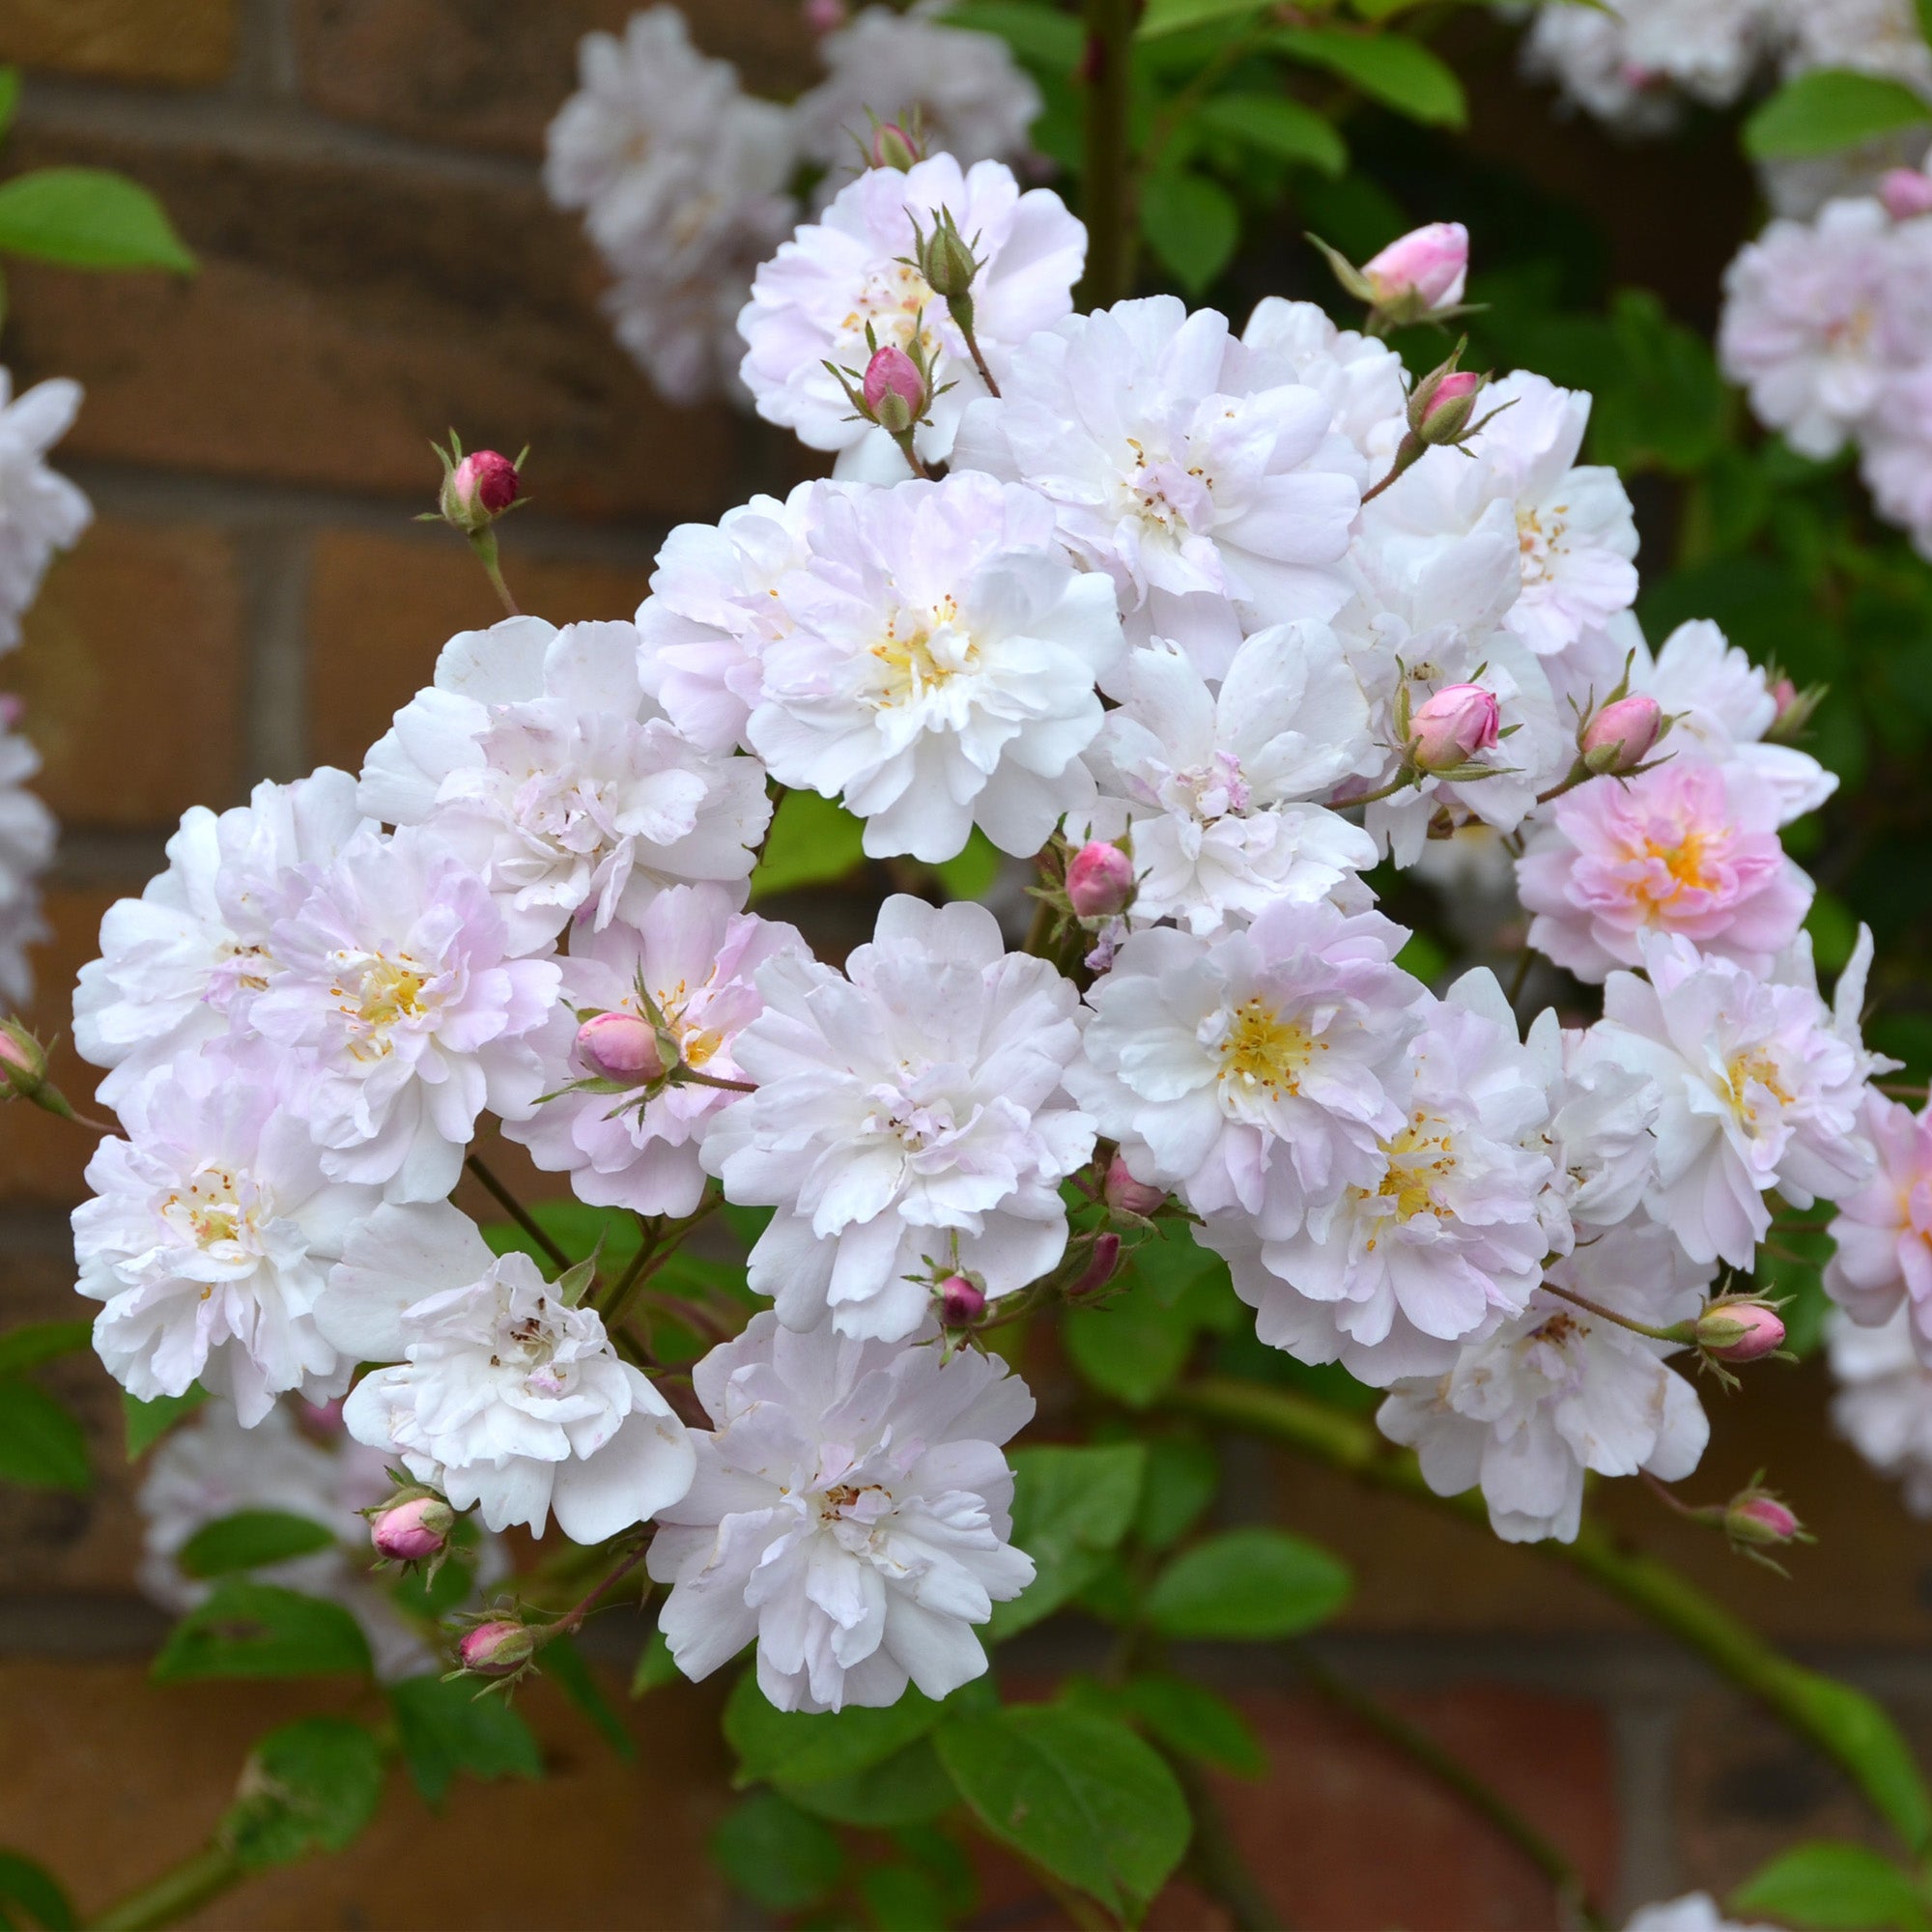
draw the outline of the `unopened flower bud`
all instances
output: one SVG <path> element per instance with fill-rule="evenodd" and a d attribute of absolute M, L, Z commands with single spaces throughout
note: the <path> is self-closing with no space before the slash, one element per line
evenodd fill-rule
<path fill-rule="evenodd" d="M 954 1273 L 940 1282 L 937 1289 L 942 1322 L 949 1328 L 968 1327 L 982 1315 L 986 1306 L 986 1297 L 982 1290 L 964 1275 Z"/>
<path fill-rule="evenodd" d="M 535 1633 L 522 1623 L 502 1618 L 476 1625 L 465 1633 L 458 1645 L 458 1656 L 463 1669 L 486 1676 L 509 1676 L 521 1668 L 534 1653 L 536 1646 Z"/>
<path fill-rule="evenodd" d="M 847 14 L 844 0 L 805 0 L 803 14 L 809 30 L 816 34 L 823 34 L 834 31 L 845 24 Z"/>
<path fill-rule="evenodd" d="M 916 263 L 927 285 L 952 307 L 956 318 L 958 302 L 969 298 L 980 265 L 957 228 L 949 210 L 942 208 L 938 213 L 932 231 L 919 239 Z"/>
<path fill-rule="evenodd" d="M 1793 1510 L 1776 1496 L 1753 1489 L 1742 1492 L 1724 1511 L 1723 1526 L 1728 1537 L 1734 1542 L 1759 1548 L 1789 1544 L 1803 1536 L 1802 1522 Z"/>
<path fill-rule="evenodd" d="M 1772 1308 L 1756 1302 L 1714 1303 L 1695 1322 L 1694 1334 L 1697 1345 L 1717 1360 L 1736 1364 L 1747 1363 L 1772 1353 L 1783 1345 L 1786 1334 L 1785 1324 Z"/>
<path fill-rule="evenodd" d="M 1152 1214 L 1168 1197 L 1165 1189 L 1140 1181 L 1133 1177 L 1121 1153 L 1117 1151 L 1111 1161 L 1104 1180 L 1103 1195 L 1108 1207 L 1144 1218 Z"/>
<path fill-rule="evenodd" d="M 1407 309 L 1417 321 L 1461 301 L 1466 276 L 1469 243 L 1467 229 L 1461 223 L 1432 223 L 1397 239 L 1363 265 L 1362 273 L 1370 285 L 1377 307 Z"/>
<path fill-rule="evenodd" d="M 1487 379 L 1471 371 L 1450 371 L 1438 380 L 1418 384 L 1409 408 L 1410 432 L 1426 446 L 1457 445 L 1469 433 L 1477 397 Z"/>
<path fill-rule="evenodd" d="M 1093 840 L 1083 845 L 1067 864 L 1065 880 L 1068 901 L 1077 917 L 1084 919 L 1112 917 L 1124 911 L 1134 895 L 1135 881 L 1131 860 L 1115 844 L 1102 840 Z"/>
<path fill-rule="evenodd" d="M 1590 721 L 1578 741 L 1585 765 L 1598 774 L 1627 772 L 1641 764 L 1658 738 L 1662 723 L 1662 711 L 1657 700 L 1646 694 L 1634 693 L 1605 705 Z"/>
<path fill-rule="evenodd" d="M 591 1014 L 580 1027 L 575 1040 L 579 1058 L 601 1077 L 628 1086 L 647 1086 L 663 1078 L 666 1067 L 656 1030 L 641 1017 L 618 1009 Z"/>
<path fill-rule="evenodd" d="M 1879 196 L 1888 213 L 1893 219 L 1902 221 L 1932 213 L 1932 178 L 1919 169 L 1900 167 L 1888 171 L 1879 183 Z"/>
<path fill-rule="evenodd" d="M 920 145 L 903 127 L 895 123 L 884 123 L 875 128 L 867 152 L 872 167 L 907 172 L 923 158 Z M 822 0 L 843 15 L 842 0 Z"/>
<path fill-rule="evenodd" d="M 17 728 L 24 718 L 26 707 L 24 699 L 16 694 L 0 694 L 0 726 L 10 730 Z"/>
<path fill-rule="evenodd" d="M 17 1019 L 11 1018 L 0 1023 L 0 1084 L 4 1084 L 8 1097 L 36 1098 L 46 1084 L 47 1060 L 44 1048 Z"/>
<path fill-rule="evenodd" d="M 411 1496 L 373 1516 L 370 1520 L 370 1542 L 381 1556 L 394 1561 L 414 1562 L 433 1557 L 445 1548 L 457 1517 L 448 1503 L 439 1495 Z"/>
<path fill-rule="evenodd" d="M 1827 694 L 1827 687 L 1820 685 L 1800 690 L 1788 677 L 1779 676 L 1773 681 L 1770 691 L 1777 709 L 1766 736 L 1775 742 L 1791 743 L 1804 735 L 1813 715 Z"/>
<path fill-rule="evenodd" d="M 520 495 L 521 481 L 517 468 L 509 459 L 491 449 L 467 454 L 447 469 L 442 486 L 440 508 L 445 521 L 468 533 L 482 529 L 510 508 Z"/>
<path fill-rule="evenodd" d="M 1069 1299 L 1076 1299 L 1095 1293 L 1109 1282 L 1118 1267 L 1122 1245 L 1120 1235 L 1109 1231 L 1101 1234 L 1095 1237 L 1088 1266 L 1077 1280 L 1065 1291 Z"/>
<path fill-rule="evenodd" d="M 923 417 L 929 399 L 926 381 L 910 355 L 897 346 L 888 345 L 874 351 L 864 375 L 862 391 L 865 405 L 872 419 L 894 436 L 902 436 Z"/>
<path fill-rule="evenodd" d="M 1410 721 L 1409 760 L 1423 772 L 1451 770 L 1499 742 L 1499 708 L 1494 695 L 1484 687 L 1467 683 L 1442 687 L 1414 711 Z"/>

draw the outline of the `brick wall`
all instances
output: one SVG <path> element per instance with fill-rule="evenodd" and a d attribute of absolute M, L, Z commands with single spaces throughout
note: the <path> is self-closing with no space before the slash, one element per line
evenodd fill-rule
<path fill-rule="evenodd" d="M 535 174 L 543 123 L 569 88 L 577 36 L 624 17 L 625 0 L 1 0 L 0 55 L 31 70 L 6 168 L 77 160 L 124 167 L 160 192 L 204 267 L 192 283 L 9 269 L 13 312 L 1 351 L 22 380 L 76 375 L 89 400 L 60 460 L 96 500 L 98 526 L 52 576 L 6 678 L 23 693 L 63 832 L 37 1023 L 55 1029 L 104 903 L 146 880 L 180 811 L 331 760 L 354 766 L 453 630 L 491 620 L 492 597 L 459 544 L 411 521 L 437 475 L 426 441 L 454 424 L 469 444 L 532 445 L 532 505 L 507 527 L 505 563 L 526 605 L 556 620 L 629 611 L 665 527 L 785 478 L 798 457 L 728 412 L 668 411 L 611 344 L 596 309 L 601 275 L 571 222 L 547 210 Z M 1243 1511 L 1271 1513 L 1349 1552 L 1362 1575 L 1361 1602 L 1328 1655 L 1485 1767 L 1609 1894 L 1627 1902 L 1697 1883 L 1724 1886 L 1792 1834 L 1870 1830 L 1838 1779 L 1549 1565 L 1400 1504 L 1240 1450 L 1234 1486 Z M 218 1814 L 248 1741 L 312 1696 L 281 1686 L 149 1687 L 140 1661 L 160 1623 L 130 1590 L 134 1535 L 111 1387 L 80 1362 L 64 1375 L 89 1420 L 103 1482 L 88 1500 L 0 1490 L 0 1835 L 48 1859 L 92 1909 L 185 1850 Z M 685 1926 L 726 1921 L 696 1845 L 724 1796 L 709 1690 L 665 1692 L 638 1709 L 639 1765 L 622 1769 L 543 1690 L 528 1705 L 559 1776 L 540 1789 L 460 1787 L 435 1831 L 408 1802 L 349 1854 L 275 1876 L 204 1913 L 206 1926 Z M 1307 1701 L 1285 1662 L 1249 1655 L 1202 1661 L 1242 1694 L 1276 1757 L 1270 1781 L 1225 1791 L 1232 1821 L 1294 1925 L 1547 1926 L 1548 1894 L 1517 1855 L 1348 1720 Z M 1618 1510 L 1774 1631 L 1888 1697 L 1932 1744 L 1932 1542 L 1822 1429 L 1822 1380 L 1813 1369 L 1722 1404 L 1711 1494 L 1768 1463 L 1824 1532 L 1790 1586 L 1727 1559 L 1625 1494 Z M 64 1212 L 78 1196 L 84 1138 L 21 1108 L 0 1110 L 0 1323 L 72 1314 Z M 791 0 L 709 0 L 692 10 L 696 39 L 776 91 L 806 62 Z M 1712 270 L 1711 252 L 1652 254 L 1627 197 L 1616 245 L 1634 278 L 1681 285 Z M 1602 180 L 1604 155 L 1518 102 L 1515 123 L 1577 181 Z M 1006 1925 L 1051 1922 L 1021 1872 L 989 1870 Z M 1080 1633 L 1050 1631 L 1033 1648 L 1039 1667 L 1084 1657 Z M 1156 1923 L 1214 1924 L 1201 1899 L 1177 1889 Z"/>

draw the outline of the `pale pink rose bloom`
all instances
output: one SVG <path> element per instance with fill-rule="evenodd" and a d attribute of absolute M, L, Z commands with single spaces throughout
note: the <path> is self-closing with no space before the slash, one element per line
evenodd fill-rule
<path fill-rule="evenodd" d="M 1932 1364 L 1932 1103 L 1916 1115 L 1906 1106 L 1868 1090 L 1864 1099 L 1862 1125 L 1877 1151 L 1878 1168 L 1868 1185 L 1843 1198 L 1831 1229 L 1838 1249 L 1824 1270 L 1825 1290 L 1862 1326 L 1877 1326 L 1889 1321 L 1903 1301 L 1909 1306 L 1912 1341 L 1921 1358 Z"/>
<path fill-rule="evenodd" d="M 1424 226 L 1394 241 L 1364 265 L 1363 271 L 1382 303 L 1413 292 L 1433 310 L 1457 304 L 1463 298 L 1470 240 L 1463 223 L 1435 223 Z"/>
<path fill-rule="evenodd" d="M 1532 919 L 1530 944 L 1584 980 L 1599 983 L 1614 966 L 1639 964 L 1644 934 L 1675 933 L 1762 975 L 1803 923 L 1814 893 L 1810 881 L 1784 855 L 1776 835 L 1779 809 L 1775 794 L 1748 772 L 1669 762 L 1633 779 L 1599 778 L 1562 798 L 1518 866 L 1519 892 Z"/>

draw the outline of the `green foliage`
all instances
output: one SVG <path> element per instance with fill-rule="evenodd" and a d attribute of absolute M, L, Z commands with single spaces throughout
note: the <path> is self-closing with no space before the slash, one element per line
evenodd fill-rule
<path fill-rule="evenodd" d="M 661 1630 L 653 1629 L 640 1652 L 632 1676 L 630 1694 L 634 1699 L 679 1680 L 681 1675 Z"/>
<path fill-rule="evenodd" d="M 1197 296 L 1214 281 L 1232 259 L 1239 239 L 1240 215 L 1232 194 L 1211 178 L 1178 165 L 1164 166 L 1144 182 L 1138 203 L 1141 231 L 1151 251 L 1190 295 Z"/>
<path fill-rule="evenodd" d="M 1308 165 L 1330 177 L 1340 176 L 1347 164 L 1348 153 L 1344 140 L 1327 119 L 1293 100 L 1276 94 L 1254 92 L 1231 92 L 1210 97 L 1198 111 L 1198 123 L 1209 131 L 1229 137 L 1284 161 Z"/>
<path fill-rule="evenodd" d="M 195 1532 L 178 1552 L 177 1561 L 186 1576 L 207 1578 L 266 1567 L 334 1546 L 335 1536 L 329 1528 L 306 1517 L 274 1511 L 249 1509 L 210 1522 Z"/>
<path fill-rule="evenodd" d="M 820 1901 L 838 1885 L 845 1870 L 845 1855 L 838 1837 L 827 1825 L 797 1808 L 775 1791 L 761 1790 L 749 1794 L 717 1827 L 708 1841 L 711 1857 L 734 1887 L 753 1903 L 775 1912 L 800 1911 Z"/>
<path fill-rule="evenodd" d="M 14 1932 L 14 1928 L 40 1927 L 40 1932 L 74 1932 L 79 1920 L 63 1888 L 42 1865 L 20 1854 L 0 1849 L 0 1927 Z M 0 69 L 0 83 L 12 71 Z"/>
<path fill-rule="evenodd" d="M 1119 1709 L 1141 1723 L 1166 1748 L 1245 1777 L 1259 1777 L 1267 1772 L 1267 1757 L 1246 1720 L 1226 1701 L 1196 1683 L 1167 1674 L 1150 1674 L 1134 1677 L 1112 1693 Z"/>
<path fill-rule="evenodd" d="M 1224 1332 L 1241 1319 L 1222 1261 L 1194 1243 L 1183 1222 L 1159 1223 L 1155 1234 L 1133 1250 L 1122 1273 L 1127 1287 L 1097 1307 L 1070 1309 L 1065 1320 L 1062 1336 L 1075 1367 L 1094 1387 L 1131 1407 L 1146 1408 L 1170 1387 L 1184 1367 L 1200 1331 Z"/>
<path fill-rule="evenodd" d="M 1298 27 L 1280 29 L 1268 37 L 1270 46 L 1297 62 L 1321 68 L 1343 78 L 1372 99 L 1424 125 L 1460 128 L 1467 124 L 1467 105 L 1462 85 L 1450 68 L 1418 43 L 1394 34 L 1368 36 L 1337 28 Z"/>
<path fill-rule="evenodd" d="M 128 1461 L 134 1462 L 179 1422 L 208 1400 L 208 1391 L 196 1382 L 179 1397 L 162 1396 L 152 1401 L 143 1401 L 123 1392 L 123 1407 Z"/>
<path fill-rule="evenodd" d="M 1914 1853 L 1922 1853 L 1932 1841 L 1932 1803 L 1913 1754 L 1888 1715 L 1870 1697 L 1847 1685 L 1796 1665 L 1785 1665 L 1786 1688 L 1819 1732 L 1831 1738 L 1840 1756 L 1851 1764 L 1867 1798 Z"/>
<path fill-rule="evenodd" d="M 619 1273 L 638 1254 L 643 1237 L 637 1217 L 625 1209 L 595 1207 L 568 1199 L 538 1202 L 529 1208 L 530 1217 L 574 1262 L 598 1254 L 602 1270 Z M 515 1222 L 484 1223 L 479 1231 L 494 1254 L 525 1253 L 537 1262 L 547 1274 L 554 1273 L 554 1264 L 525 1230 Z"/>
<path fill-rule="evenodd" d="M 543 1673 L 554 1682 L 580 1713 L 586 1718 L 619 1760 L 628 1763 L 636 1761 L 637 1746 L 621 1718 L 605 1693 L 573 1637 L 556 1635 L 544 1646 L 542 1657 Z"/>
<path fill-rule="evenodd" d="M 17 1375 L 67 1354 L 85 1350 L 90 1345 L 93 1325 L 85 1321 L 29 1323 L 0 1334 L 0 1376 Z"/>
<path fill-rule="evenodd" d="M 458 1678 L 446 1682 L 433 1673 L 389 1684 L 385 1692 L 395 1720 L 400 1752 L 416 1790 L 429 1804 L 439 1807 L 458 1774 L 466 1774 L 485 1781 L 510 1776 L 533 1778 L 542 1775 L 542 1756 L 534 1736 L 505 1697 L 478 1695 L 474 1681 Z"/>
<path fill-rule="evenodd" d="M 10 131 L 16 113 L 21 88 L 21 76 L 18 69 L 11 66 L 0 66 L 0 139 Z"/>
<path fill-rule="evenodd" d="M 1858 1844 L 1822 1841 L 1798 1846 L 1778 1855 L 1731 1894 L 1728 1904 L 1731 1915 L 1769 1914 L 1784 1924 L 1804 1928 L 1831 1928 L 1833 1932 L 1921 1932 L 1931 1922 L 1925 1890 L 1908 1874 L 1874 1851 Z"/>
<path fill-rule="evenodd" d="M 1137 38 L 1146 41 L 1203 26 L 1246 19 L 1260 11 L 1261 0 L 1148 0 L 1136 28 Z"/>
<path fill-rule="evenodd" d="M 927 1734 L 939 1723 L 947 1708 L 910 1688 L 895 1705 L 877 1709 L 851 1707 L 836 1713 L 811 1714 L 777 1711 L 758 1688 L 753 1669 L 741 1674 L 724 1708 L 723 1732 L 741 1761 L 735 1782 L 741 1787 L 764 1779 L 797 1786 L 854 1775 L 885 1761 Z"/>
<path fill-rule="evenodd" d="M 1084 36 L 1077 16 L 1050 6 L 1026 4 L 1026 0 L 963 0 L 947 9 L 947 24 L 986 32 L 1005 40 L 1021 62 L 1070 78 L 1080 62 Z"/>
<path fill-rule="evenodd" d="M 872 1921 L 883 1932 L 928 1932 L 946 1922 L 948 1915 L 939 1885 L 931 1874 L 916 1864 L 895 1862 L 870 1867 L 860 1876 L 859 1889 Z"/>
<path fill-rule="evenodd" d="M 20 175 L 0 184 L 0 251 L 76 268 L 99 270 L 160 270 L 192 274 L 196 262 L 180 240 L 161 206 L 145 188 L 110 171 L 84 167 L 53 167 Z"/>
<path fill-rule="evenodd" d="M 1746 153 L 1758 161 L 1789 160 L 1825 155 L 1918 125 L 1932 118 L 1932 110 L 1918 95 L 1900 82 L 1852 71 L 1826 69 L 1804 73 L 1787 83 L 1748 118 L 1741 136 Z"/>
<path fill-rule="evenodd" d="M 1014 1543 L 1034 1558 L 1037 1573 L 1035 1580 L 1015 1601 L 995 1605 L 987 1634 L 997 1641 L 1032 1625 L 1065 1605 L 1096 1578 L 1134 1520 L 1146 1465 L 1146 1446 L 1136 1442 L 1085 1447 L 1025 1446 L 1009 1452 L 1015 1474 Z"/>
<path fill-rule="evenodd" d="M 16 1376 L 0 1377 L 0 1481 L 82 1492 L 91 1486 L 92 1476 L 83 1431 L 69 1410 L 44 1389 Z"/>
<path fill-rule="evenodd" d="M 219 1583 L 208 1599 L 174 1626 L 150 1672 L 156 1682 L 168 1683 L 213 1677 L 279 1677 L 369 1672 L 370 1657 L 366 1639 L 351 1613 L 336 1604 L 270 1585 L 231 1577 Z"/>
<path fill-rule="evenodd" d="M 374 1737 L 362 1726 L 339 1718 L 318 1717 L 298 1720 L 266 1736 L 252 1752 L 242 1775 L 237 1799 L 222 1820 L 218 1836 L 245 1867 L 259 1869 L 297 1859 L 313 1850 L 342 1850 L 358 1835 L 375 1812 L 384 1780 L 384 1752 Z"/>
<path fill-rule="evenodd" d="M 1134 1532 L 1140 1542 L 1152 1550 L 1165 1549 L 1186 1533 L 1211 1500 L 1219 1485 L 1220 1474 L 1217 1457 L 1208 1443 L 1186 1437 L 1158 1437 L 1147 1444 L 1147 1461 Z"/>
<path fill-rule="evenodd" d="M 758 867 L 752 876 L 751 896 L 754 902 L 769 895 L 838 881 L 857 869 L 864 862 L 862 822 L 834 802 L 810 791 L 789 790 L 779 805 Z"/>
<path fill-rule="evenodd" d="M 1344 1563 L 1314 1545 L 1280 1530 L 1250 1528 L 1223 1532 L 1187 1548 L 1170 1562 L 1149 1590 L 1144 1608 L 1149 1623 L 1165 1635 L 1176 1638 L 1266 1639 L 1295 1635 L 1317 1627 L 1346 1605 L 1353 1584 Z"/>
<path fill-rule="evenodd" d="M 1137 1918 L 1178 1864 L 1189 1840 L 1191 1821 L 1184 1797 L 1168 1765 L 1124 1723 L 1064 1706 L 1008 1706 L 980 1717 L 950 1719 L 934 1736 L 938 1754 L 961 1794 L 988 1833 L 1118 1914 Z"/>
<path fill-rule="evenodd" d="M 954 1805 L 957 1796 L 929 1738 L 923 1738 L 884 1762 L 848 1775 L 809 1783 L 781 1782 L 778 1787 L 800 1807 L 832 1822 L 881 1830 L 931 1823 Z"/>

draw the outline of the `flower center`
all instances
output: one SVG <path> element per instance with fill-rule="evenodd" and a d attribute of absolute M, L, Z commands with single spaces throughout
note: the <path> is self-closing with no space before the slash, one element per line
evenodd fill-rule
<path fill-rule="evenodd" d="M 956 604 L 950 595 L 924 614 L 895 610 L 887 621 L 884 637 L 871 647 L 871 655 L 881 668 L 874 696 L 876 708 L 885 709 L 913 705 L 944 689 L 955 676 L 973 670 L 978 650 L 969 631 L 959 623 Z"/>
<path fill-rule="evenodd" d="M 378 1054 L 389 1052 L 389 1042 L 380 1037 L 398 1022 L 419 1016 L 424 1010 L 421 996 L 429 976 L 405 952 L 396 961 L 376 953 L 345 972 L 330 992 L 340 1002 L 339 1010 L 349 1017 L 365 1037 L 354 1049 L 359 1055 L 365 1045 Z M 338 952 L 337 960 L 348 966 L 354 955 Z"/>
<path fill-rule="evenodd" d="M 1150 527 L 1175 537 L 1208 528 L 1214 523 L 1213 479 L 1201 466 L 1186 466 L 1170 456 L 1151 454 L 1137 438 L 1124 439 L 1132 459 L 1124 482 L 1128 512 Z"/>
<path fill-rule="evenodd" d="M 185 1186 L 172 1191 L 161 1204 L 160 1214 L 185 1243 L 229 1262 L 240 1261 L 255 1248 L 254 1236 L 260 1202 L 254 1189 L 232 1170 L 210 1166 L 197 1172 Z M 208 1300 L 213 1292 L 213 1284 L 203 1284 L 201 1299 Z"/>
<path fill-rule="evenodd" d="M 1298 1094 L 1300 1076 L 1317 1045 L 1307 1028 L 1298 1021 L 1286 1021 L 1259 996 L 1253 996 L 1236 1009 L 1222 1037 L 1220 1081 L 1244 1097 L 1264 1091 L 1270 1098 Z"/>
<path fill-rule="evenodd" d="M 1710 892 L 1717 886 L 1710 848 L 1716 841 L 1704 831 L 1695 827 L 1685 830 L 1676 844 L 1666 845 L 1647 836 L 1643 842 L 1643 856 L 1662 867 L 1670 885 L 1661 893 L 1646 889 L 1646 896 L 1667 904 L 1687 891 Z"/>
<path fill-rule="evenodd" d="M 1449 1123 L 1419 1110 L 1394 1137 L 1381 1143 L 1388 1166 L 1372 1198 L 1365 1189 L 1357 1191 L 1357 1199 L 1384 1201 L 1397 1223 L 1406 1223 L 1423 1214 L 1436 1215 L 1440 1210 L 1435 1188 L 1457 1166 Z M 1377 1243 L 1373 1237 L 1367 1244 L 1371 1252 Z"/>
<path fill-rule="evenodd" d="M 1227 751 L 1217 751 L 1207 764 L 1174 772 L 1158 786 L 1157 800 L 1165 810 L 1192 816 L 1205 823 L 1245 812 L 1253 796 L 1236 755 Z"/>
<path fill-rule="evenodd" d="M 1781 1067 L 1775 1057 L 1761 1047 L 1747 1049 L 1733 1058 L 1726 1067 L 1728 1096 L 1734 1112 L 1743 1122 L 1754 1121 L 1755 1105 L 1751 1091 L 1755 1088 L 1767 1093 L 1779 1107 L 1790 1106 L 1795 1097 L 1783 1084 Z"/>
<path fill-rule="evenodd" d="M 895 346 L 911 355 L 916 345 L 928 359 L 944 356 L 945 344 L 931 324 L 931 318 L 945 309 L 916 268 L 906 263 L 896 263 L 867 278 L 853 307 L 840 324 L 834 362 L 855 357 L 862 367 L 873 352 L 866 337 L 868 323 L 877 347 Z"/>
<path fill-rule="evenodd" d="M 1562 526 L 1557 522 L 1552 529 L 1546 530 L 1538 509 L 1523 506 L 1516 513 L 1519 535 L 1520 575 L 1524 583 L 1534 583 L 1545 580 L 1550 573 L 1550 554 L 1557 547 Z"/>

